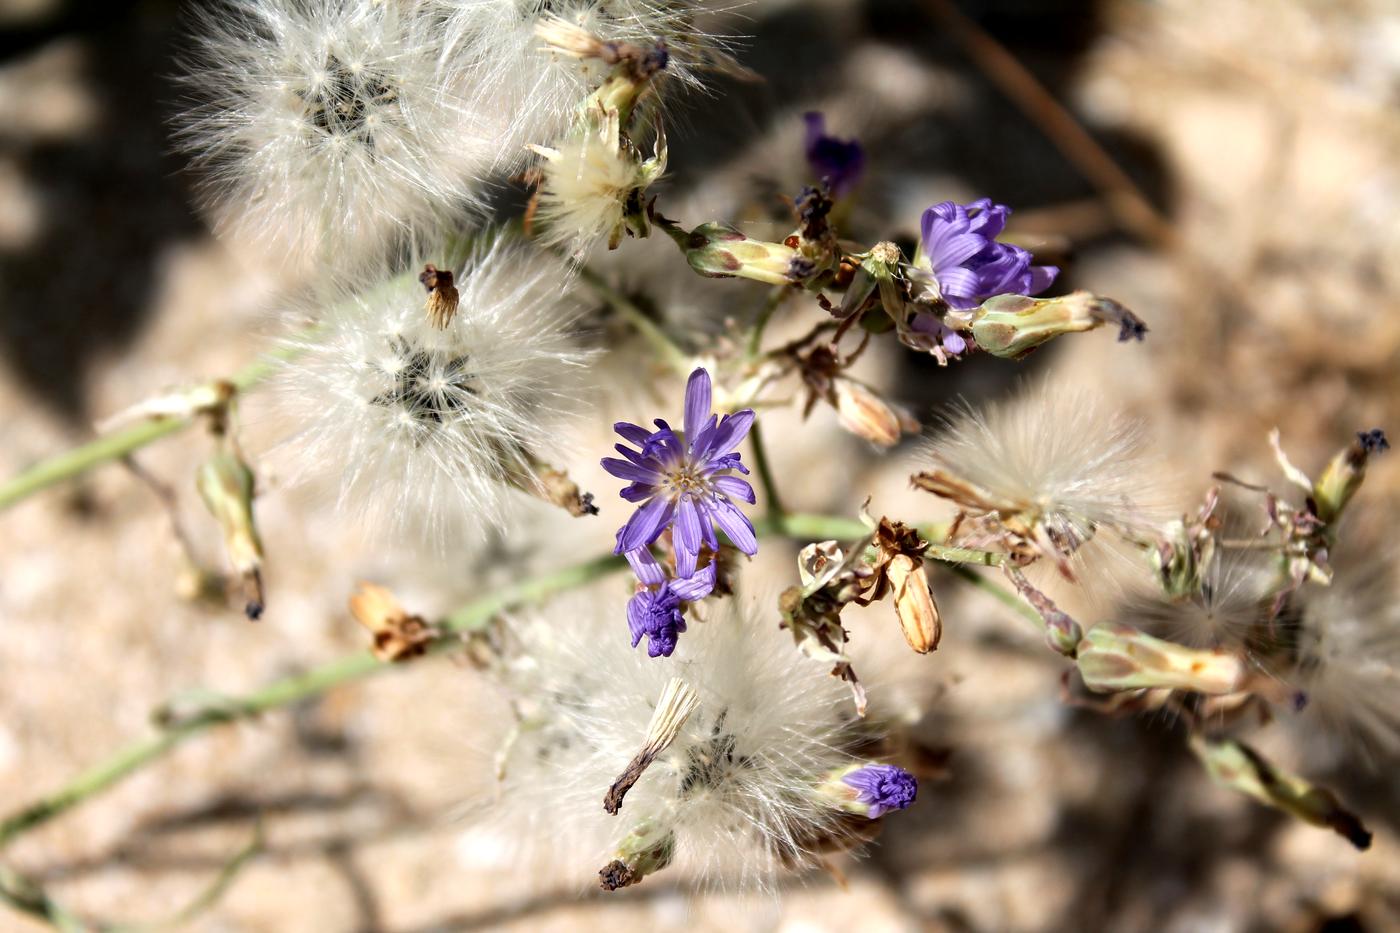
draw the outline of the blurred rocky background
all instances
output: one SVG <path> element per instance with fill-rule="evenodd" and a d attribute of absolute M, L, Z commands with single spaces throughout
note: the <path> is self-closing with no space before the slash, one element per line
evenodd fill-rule
<path fill-rule="evenodd" d="M 672 116 L 673 176 L 661 192 L 667 213 L 690 223 L 723 217 L 765 236 L 789 225 L 783 199 L 803 183 L 801 112 L 823 110 L 832 133 L 864 143 L 870 168 L 845 225 L 852 239 L 910 236 L 929 203 L 988 196 L 1016 207 L 1012 231 L 1067 266 L 1064 282 L 1118 298 L 1150 324 L 1146 343 L 1119 346 L 1106 331 L 1061 340 L 1020 366 L 983 358 L 947 370 L 891 346 L 866 358 L 862 372 L 932 425 L 954 398 L 997 399 L 1028 379 L 1089 387 L 1145 422 L 1162 464 L 1163 501 L 1174 511 L 1192 510 L 1216 469 L 1280 487 L 1266 432 L 1277 426 L 1295 462 L 1312 471 L 1360 428 L 1400 429 L 1400 8 L 1391 0 L 926 0 L 755 0 L 723 19 L 758 81 L 718 80 L 713 96 L 687 99 Z M 1107 719 L 1060 703 L 1060 664 L 992 603 L 937 577 L 949 637 L 913 674 L 929 703 L 918 734 L 948 756 L 947 771 L 862 859 L 839 863 L 846 884 L 816 873 L 760 896 L 694 895 L 664 874 L 620 895 L 586 894 L 588 879 L 537 877 L 450 818 L 454 806 L 489 783 L 488 689 L 466 665 L 436 658 L 204 736 L 12 845 L 2 859 L 78 917 L 98 923 L 162 921 L 200 896 L 261 825 L 264 847 L 192 921 L 193 929 L 341 931 L 532 930 L 1380 930 L 1400 928 L 1400 798 L 1392 761 L 1342 754 L 1305 763 L 1309 776 L 1338 788 L 1377 832 L 1370 853 L 1211 785 L 1167 719 Z M 0 476 L 92 437 L 92 422 L 169 386 L 233 372 L 266 347 L 289 286 L 207 233 L 167 125 L 179 105 L 180 3 L 4 0 L 0 4 Z M 571 471 L 605 503 L 604 519 L 584 525 L 525 503 L 520 536 L 421 566 L 351 533 L 315 495 L 280 482 L 274 455 L 259 463 L 270 599 L 262 622 L 175 594 L 181 559 L 161 496 L 131 469 L 112 464 L 0 513 L 0 796 L 8 813 L 153 730 L 151 710 L 173 699 L 240 693 L 363 647 L 344 604 L 357 578 L 388 583 L 416 610 L 443 611 L 522 570 L 610 548 L 613 484 L 594 466 L 612 419 L 638 415 L 634 377 L 646 354 L 623 344 L 601 374 L 597 409 L 579 429 Z M 790 506 L 849 514 L 871 493 L 878 509 L 915 517 L 928 502 L 906 488 L 917 443 L 878 458 L 820 409 L 804 424 L 788 409 L 766 422 Z M 715 333 L 762 302 L 762 288 L 693 278 L 662 237 L 595 261 L 675 330 Z M 139 469 L 171 490 L 199 561 L 219 567 L 219 545 L 193 494 L 192 473 L 209 445 L 193 431 L 139 452 Z M 1400 458 L 1379 459 L 1363 492 L 1366 516 L 1384 537 L 1400 522 Z M 255 394 L 241 411 L 250 450 L 261 457 L 278 428 Z M 899 639 L 882 611 L 851 620 L 856 640 Z M 754 569 L 785 585 L 793 553 L 775 544 Z M 1084 596 L 1085 615 L 1112 613 L 1114 592 Z M 40 928 L 17 913 L 2 913 L 0 930 Z"/>

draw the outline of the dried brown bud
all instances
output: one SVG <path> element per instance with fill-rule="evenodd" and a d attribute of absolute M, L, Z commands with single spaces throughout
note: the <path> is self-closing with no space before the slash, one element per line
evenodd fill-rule
<path fill-rule="evenodd" d="M 352 615 L 372 634 L 372 654 L 381 661 L 398 662 L 422 655 L 440 634 L 421 617 L 409 614 L 387 588 L 361 581 L 359 591 L 350 597 L 349 604 Z"/>
<path fill-rule="evenodd" d="M 450 271 L 438 269 L 429 263 L 419 277 L 420 283 L 424 285 L 428 294 L 426 306 L 431 325 L 440 330 L 449 326 L 457 311 L 459 302 L 459 294 L 454 284 L 454 274 Z"/>
<path fill-rule="evenodd" d="M 897 444 L 904 432 L 916 432 L 919 428 L 918 422 L 898 410 L 870 388 L 850 379 L 838 376 L 834 380 L 834 392 L 840 424 L 850 432 L 883 447 L 889 447 Z"/>
<path fill-rule="evenodd" d="M 941 617 L 930 588 L 922 562 L 900 553 L 889 562 L 886 571 L 893 593 L 895 607 L 901 628 L 908 644 L 915 651 L 922 654 L 935 650 L 941 638 Z"/>

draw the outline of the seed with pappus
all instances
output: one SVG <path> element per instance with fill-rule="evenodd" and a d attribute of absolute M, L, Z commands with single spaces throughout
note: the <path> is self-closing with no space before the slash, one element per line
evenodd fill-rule
<path fill-rule="evenodd" d="M 590 355 L 569 339 L 567 328 L 579 309 L 557 293 L 567 273 L 560 262 L 527 246 L 496 240 L 478 250 L 454 277 L 458 298 L 457 313 L 445 327 L 437 327 L 424 305 L 424 290 L 415 271 L 400 275 L 333 305 L 318 328 L 291 342 L 300 353 L 286 366 L 278 396 L 297 431 L 282 447 L 304 476 L 338 474 L 340 507 L 363 517 L 367 529 L 425 533 L 445 544 L 448 534 L 479 533 L 500 522 L 502 499 L 509 487 L 535 489 L 538 458 L 557 451 L 558 421 L 578 393 L 578 380 Z"/>
<path fill-rule="evenodd" d="M 1395 574 L 1396 552 L 1381 547 L 1376 554 L 1360 554 L 1344 549 L 1336 556 L 1335 573 L 1330 586 L 1306 585 L 1296 594 L 1300 608 L 1295 629 L 1296 647 L 1290 661 L 1272 666 L 1272 672 L 1303 692 L 1305 704 L 1295 723 L 1309 733 L 1343 740 L 1371 763 L 1394 761 L 1400 754 L 1400 581 Z"/>
<path fill-rule="evenodd" d="M 871 763 L 852 753 L 881 738 L 877 723 L 855 719 L 843 686 L 818 666 L 794 665 L 788 637 L 764 619 L 748 617 L 732 603 L 686 635 L 669 661 L 651 661 L 610 635 L 620 604 L 608 599 L 600 615 L 565 607 L 534 623 L 513 627 L 521 635 L 520 659 L 505 666 L 512 695 L 522 698 L 520 727 L 502 754 L 503 780 L 479 814 L 500 835 L 537 848 L 535 855 L 550 862 L 546 876 L 591 884 L 605 866 L 612 887 L 633 883 L 633 873 L 663 870 L 677 884 L 765 887 L 785 867 L 811 865 L 820 847 L 855 843 L 875 813 L 854 814 L 845 806 L 858 790 L 850 787 L 837 799 L 823 786 L 833 774 Z M 677 676 L 685 681 L 687 704 L 668 717 L 659 711 Z M 892 786 L 879 796 L 885 808 L 898 806 L 905 797 Z M 613 790 L 622 776 L 628 782 L 624 799 Z M 605 795 L 617 814 L 604 810 Z"/>
<path fill-rule="evenodd" d="M 915 475 L 915 484 L 959 505 L 971 518 L 993 525 L 986 532 L 994 538 L 1010 534 L 1013 549 L 1024 546 L 1066 559 L 1104 527 L 1140 535 L 1148 528 L 1144 504 L 1151 491 L 1151 470 L 1142 457 L 1139 431 L 1133 423 L 1106 410 L 1103 402 L 1084 391 L 1056 389 L 1045 384 L 1019 398 L 994 404 L 979 412 L 965 406 L 925 449 L 935 468 Z"/>
<path fill-rule="evenodd" d="M 295 266 L 305 260 L 344 269 L 381 253 L 389 240 L 433 228 L 472 201 L 482 162 L 492 150 L 463 72 L 444 66 L 437 33 L 415 5 L 364 0 L 226 0 L 197 16 L 195 53 L 186 64 L 187 80 L 199 102 L 184 116 L 179 139 L 205 177 L 205 192 L 219 230 L 263 247 L 268 254 Z"/>

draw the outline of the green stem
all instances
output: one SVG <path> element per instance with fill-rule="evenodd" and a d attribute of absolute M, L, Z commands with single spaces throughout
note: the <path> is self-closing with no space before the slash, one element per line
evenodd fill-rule
<path fill-rule="evenodd" d="M 74 778 L 63 789 L 26 807 L 0 822 L 0 848 L 25 832 L 48 821 L 110 787 L 210 727 L 254 717 L 263 712 L 318 695 L 331 688 L 389 668 L 366 651 L 343 658 L 304 673 L 281 679 L 243 698 L 224 698 L 216 705 L 182 718 L 160 733 L 138 741 Z M 539 601 L 553 594 L 626 567 L 625 559 L 611 554 L 530 579 L 470 603 L 447 618 L 441 627 L 449 632 L 464 632 L 479 628 L 505 608 Z M 455 640 L 443 639 L 437 644 L 449 648 Z"/>
<path fill-rule="evenodd" d="M 163 731 L 135 742 L 71 780 L 64 788 L 0 820 L 0 849 L 28 830 L 43 824 L 109 788 L 209 728 L 256 717 L 262 713 L 319 695 L 334 687 L 389 669 L 392 665 L 379 661 L 364 651 L 272 683 L 244 697 L 223 697 L 194 713 L 176 718 Z M 590 582 L 627 566 L 623 557 L 607 554 L 517 583 L 467 604 L 444 620 L 440 627 L 448 633 L 463 633 L 481 628 L 506 608 L 540 602 L 552 595 Z M 763 536 L 782 536 L 802 540 L 859 539 L 870 532 L 859 520 L 826 515 L 777 513 L 755 522 L 756 531 Z M 1039 625 L 1038 615 L 1014 595 L 960 564 L 952 564 L 950 569 Z M 969 555 L 979 563 L 990 563 L 977 552 L 945 547 L 942 559 L 953 559 L 951 552 Z M 456 639 L 442 638 L 435 645 L 435 650 L 448 650 L 457 644 Z"/>
<path fill-rule="evenodd" d="M 750 361 L 756 360 L 760 354 L 762 337 L 767 325 L 775 312 L 789 292 L 790 286 L 775 286 L 770 292 L 768 298 L 756 319 L 749 335 L 747 350 L 747 356 Z"/>
<path fill-rule="evenodd" d="M 970 584 L 988 594 L 1033 624 L 1036 631 L 1043 634 L 1045 629 L 1044 622 L 1035 609 L 1026 603 L 1016 594 L 981 575 L 970 567 L 960 563 L 952 563 L 947 565 L 948 570 Z"/>
<path fill-rule="evenodd" d="M 667 366 L 683 376 L 689 374 L 691 359 L 646 313 L 624 294 L 615 288 L 599 273 L 586 266 L 581 266 L 578 271 L 581 277 L 608 305 L 628 322 L 652 347 L 664 360 Z"/>
<path fill-rule="evenodd" d="M 192 424 L 193 418 L 170 417 L 142 421 L 108 435 L 103 436 L 37 464 L 0 486 L 0 511 L 44 489 L 76 477 L 101 464 L 120 459 L 155 441 L 178 432 Z M 239 392 L 246 391 L 266 379 L 275 370 L 277 361 L 294 353 L 294 349 L 288 348 L 257 360 L 233 376 L 230 380 Z"/>
<path fill-rule="evenodd" d="M 775 480 L 763 440 L 762 433 L 759 422 L 756 418 L 752 424 L 749 436 L 754 455 L 755 468 L 764 494 L 768 516 L 775 521 L 780 521 L 785 512 L 780 499 Z"/>

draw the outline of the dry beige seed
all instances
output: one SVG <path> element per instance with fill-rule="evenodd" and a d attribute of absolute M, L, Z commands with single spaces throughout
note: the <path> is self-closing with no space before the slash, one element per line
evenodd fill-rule
<path fill-rule="evenodd" d="M 906 640 L 912 649 L 921 654 L 928 653 L 936 648 L 941 638 L 941 616 L 932 594 L 922 562 L 904 554 L 897 554 L 889 562 L 886 572 L 892 588 L 896 612 Z"/>

